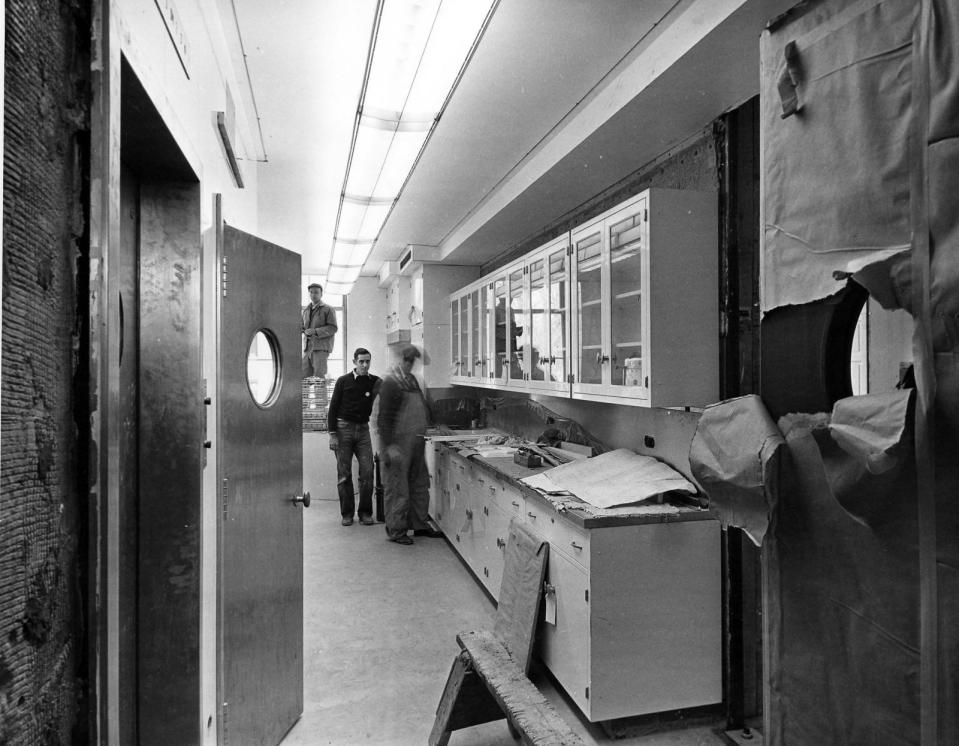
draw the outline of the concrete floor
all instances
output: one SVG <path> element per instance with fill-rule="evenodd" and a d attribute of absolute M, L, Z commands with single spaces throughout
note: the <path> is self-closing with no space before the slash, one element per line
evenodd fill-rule
<path fill-rule="evenodd" d="M 304 433 L 304 487 L 311 492 L 313 503 L 304 513 L 304 714 L 281 744 L 289 746 L 372 744 L 425 745 L 451 662 L 458 650 L 454 635 L 460 631 L 492 627 L 495 606 L 443 539 L 417 538 L 413 547 L 387 542 L 383 525 L 341 527 L 336 491 L 335 465 L 325 433 Z M 651 735 L 615 739 L 621 746 L 712 745 L 728 743 L 715 734 L 718 724 Z M 533 679 L 575 731 L 589 744 L 612 742 L 600 727 L 587 723 L 570 705 L 543 671 L 534 671 Z M 503 720 L 452 733 L 451 746 L 514 745 Z"/>

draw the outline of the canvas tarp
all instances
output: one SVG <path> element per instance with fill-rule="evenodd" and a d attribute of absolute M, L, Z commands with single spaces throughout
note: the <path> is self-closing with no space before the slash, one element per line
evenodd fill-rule
<path fill-rule="evenodd" d="M 763 79 L 761 102 L 763 188 L 762 311 L 822 299 L 843 289 L 845 278 L 878 262 L 889 262 L 910 249 L 910 138 L 912 90 L 912 38 L 917 6 L 913 0 L 871 0 L 848 3 L 824 3 L 797 21 L 764 35 L 761 48 Z M 884 297 L 894 297 L 887 271 L 878 275 L 865 271 L 859 278 L 885 289 Z M 783 116 L 787 90 L 796 97 L 795 112 Z"/>

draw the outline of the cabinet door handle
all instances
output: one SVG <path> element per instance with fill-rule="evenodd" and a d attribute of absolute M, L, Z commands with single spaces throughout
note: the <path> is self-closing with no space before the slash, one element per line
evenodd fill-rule
<path fill-rule="evenodd" d="M 496 542 L 497 546 L 502 549 L 503 548 L 505 548 L 506 544 L 505 540 L 499 537 L 497 537 Z"/>
<path fill-rule="evenodd" d="M 537 518 L 536 514 L 532 513 L 533 512 L 528 512 L 527 514 L 529 518 L 535 519 Z"/>
<path fill-rule="evenodd" d="M 582 550 L 583 548 L 581 545 L 575 542 L 571 542 L 571 546 L 576 549 L 578 550 Z"/>
<path fill-rule="evenodd" d="M 513 506 L 518 508 L 520 505 L 518 502 L 514 501 L 510 502 Z"/>
<path fill-rule="evenodd" d="M 465 511 L 466 513 L 466 517 L 471 520 L 473 517 L 473 512 L 470 508 Z"/>

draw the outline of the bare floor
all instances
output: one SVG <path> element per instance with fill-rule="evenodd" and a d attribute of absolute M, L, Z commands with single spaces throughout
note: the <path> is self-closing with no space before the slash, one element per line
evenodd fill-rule
<path fill-rule="evenodd" d="M 283 741 L 283 746 L 374 744 L 425 745 L 449 669 L 457 650 L 456 632 L 491 627 L 495 607 L 443 539 L 417 538 L 413 547 L 387 542 L 383 525 L 341 527 L 336 491 L 335 464 L 324 433 L 305 433 L 304 438 L 305 488 L 311 492 L 313 503 L 304 514 L 304 714 Z M 533 672 L 533 680 L 586 743 L 713 746 L 727 742 L 715 733 L 721 724 L 611 740 L 601 728 L 581 718 L 542 670 Z M 503 720 L 452 733 L 451 746 L 514 745 Z"/>

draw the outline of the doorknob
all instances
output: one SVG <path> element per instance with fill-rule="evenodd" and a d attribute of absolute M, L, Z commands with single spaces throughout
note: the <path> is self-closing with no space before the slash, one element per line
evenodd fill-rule
<path fill-rule="evenodd" d="M 302 504 L 304 508 L 309 508 L 311 501 L 311 497 L 308 491 L 301 495 L 294 495 L 291 501 L 295 504 Z"/>

